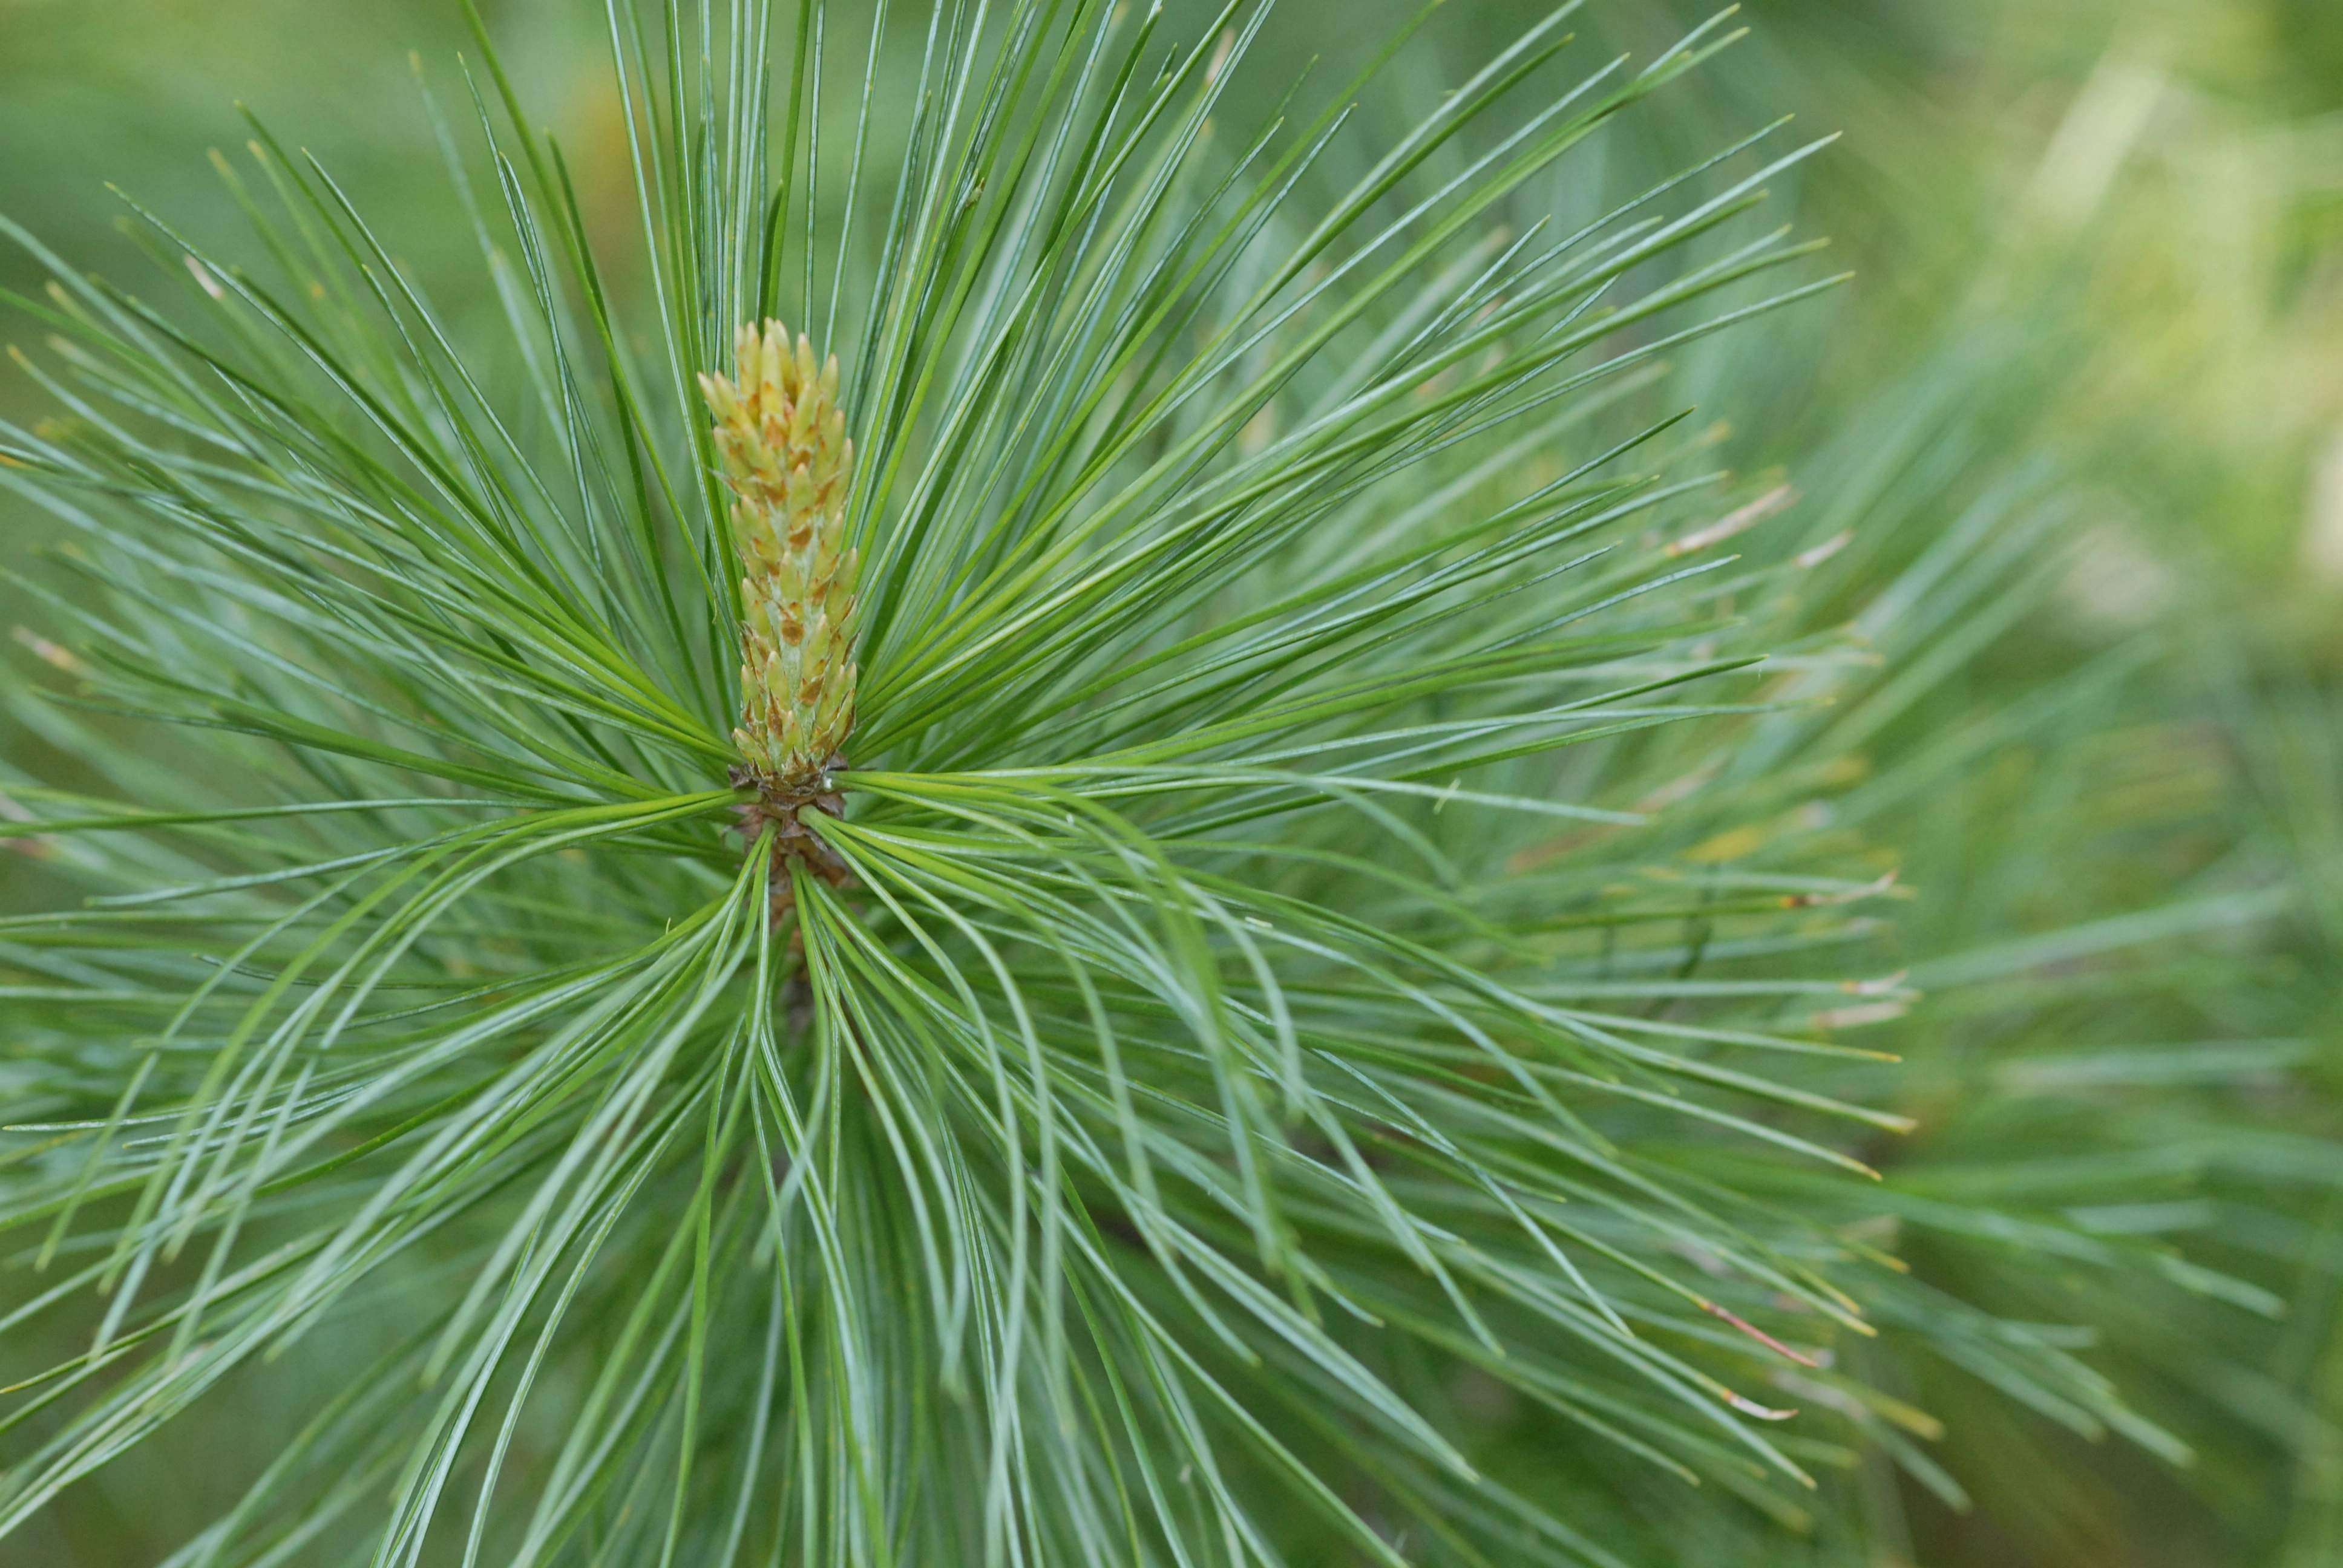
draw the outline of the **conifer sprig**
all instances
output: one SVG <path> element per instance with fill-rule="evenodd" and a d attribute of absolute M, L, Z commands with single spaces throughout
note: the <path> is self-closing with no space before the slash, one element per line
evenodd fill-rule
<path fill-rule="evenodd" d="M 1729 42 L 1721 17 L 1645 65 L 1573 65 L 1558 10 L 1385 142 L 1353 111 L 1367 82 L 1234 143 L 1213 132 L 1264 13 L 1232 2 L 1191 48 L 1106 3 L 940 4 L 905 39 L 908 89 L 871 90 L 898 23 L 875 19 L 841 192 L 817 101 L 835 17 L 813 0 L 778 30 L 763 6 L 609 8 L 650 297 L 628 297 L 484 35 L 479 136 L 450 165 L 502 321 L 460 332 L 324 171 L 259 138 L 252 269 L 148 226 L 179 299 L 140 300 L 42 251 L 55 422 L 0 432 L 0 480 L 68 528 L 69 682 L 35 712 L 87 780 L 6 782 L 67 896 L 1 938 L 18 1088 L 0 1205 L 43 1272 L 6 1322 L 55 1323 L 70 1344 L 16 1391 L 1 1531 L 243 1374 L 287 1367 L 332 1394 L 182 1561 L 724 1564 L 1619 1562 L 1572 1513 L 1578 1497 L 1633 1511 L 1649 1475 L 1703 1481 L 1781 1517 L 1855 1445 L 1905 1442 L 1860 1349 L 1884 1321 L 2017 1389 L 2157 1440 L 2066 1347 L 1910 1285 L 1870 1238 L 1881 1055 L 1831 1038 L 1909 1003 L 1876 905 L 1895 892 L 1873 848 L 1808 809 L 1849 745 L 1815 714 L 1868 677 L 1817 584 L 1837 545 L 1730 556 L 1710 547 L 1774 487 L 1725 477 L 1660 388 L 1666 357 L 1827 286 L 1785 236 L 1738 222 L 1810 145 L 1760 162 L 1757 143 L 1624 192 L 1592 173 L 1611 123 Z M 2005 558 L 1986 526 L 1877 584 L 1866 639 L 1926 641 Z M 1540 1422 L 1551 1473 L 1513 1476 L 1457 1391 L 1493 1388 Z"/>

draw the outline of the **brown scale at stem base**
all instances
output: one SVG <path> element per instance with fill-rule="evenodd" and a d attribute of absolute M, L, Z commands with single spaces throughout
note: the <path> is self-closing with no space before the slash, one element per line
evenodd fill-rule
<path fill-rule="evenodd" d="M 758 797 L 739 806 L 736 829 L 749 851 L 769 826 L 775 839 L 769 880 L 769 912 L 776 927 L 796 906 L 792 862 L 804 864 L 809 872 L 836 890 L 851 885 L 850 869 L 825 840 L 801 819 L 808 809 L 843 819 L 843 798 L 830 776 L 849 766 L 843 755 L 833 754 L 821 770 L 800 785 L 782 788 L 747 765 L 733 766 L 727 776 L 734 788 L 759 789 Z"/>

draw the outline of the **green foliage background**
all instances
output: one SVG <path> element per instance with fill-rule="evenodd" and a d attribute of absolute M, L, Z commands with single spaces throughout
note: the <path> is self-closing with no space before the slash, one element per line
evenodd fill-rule
<path fill-rule="evenodd" d="M 1647 113 L 1620 156 L 1674 167 L 1785 108 L 1846 139 L 1782 190 L 1804 234 L 1829 234 L 1857 280 L 1824 305 L 1686 351 L 1674 371 L 1736 470 L 1799 486 L 1802 530 L 1857 530 L 1847 582 L 1878 584 L 1964 528 L 2024 536 L 2025 554 L 1976 568 L 1977 609 L 1952 639 L 1880 647 L 1889 667 L 1937 670 L 1908 700 L 1862 705 L 1828 743 L 1843 774 L 1812 792 L 1901 874 L 1893 941 L 1923 999 L 1907 1015 L 1858 1037 L 1904 1054 L 1865 1094 L 1920 1125 L 1865 1150 L 1890 1179 L 1870 1222 L 1895 1229 L 1920 1282 L 2059 1332 L 2164 1437 L 2118 1432 L 2086 1401 L 2029 1406 L 1944 1360 L 1912 1362 L 1902 1394 L 1945 1422 L 1925 1462 L 1942 1485 L 1867 1461 L 1815 1517 L 1655 1543 L 1666 1562 L 2314 1568 L 2343 1560 L 2343 733 L 2337 729 L 2343 569 L 2308 540 L 2343 520 L 2343 17 L 2312 0 L 1753 1 L 1755 35 Z M 405 55 L 439 62 L 463 45 L 452 6 L 0 0 L 0 207 L 80 264 L 125 276 L 138 264 L 99 182 L 116 183 L 205 240 L 235 226 L 200 151 L 241 141 L 235 98 L 320 156 L 426 273 L 469 244 L 429 219 L 445 203 Z M 207 1520 L 295 1419 L 256 1380 L 75 1489 L 0 1553 L 42 1566 L 152 1563 Z M 594 17 L 535 0 L 488 9 L 524 97 L 550 118 L 577 165 L 588 225 L 624 223 L 631 194 Z M 1398 18 L 1291 0 L 1263 39 L 1252 91 L 1321 50 L 1339 75 Z M 1426 57 L 1461 66 L 1517 32 L 1530 6 L 1451 0 Z M 1656 0 L 1603 0 L 1581 22 L 1646 58 L 1701 16 Z M 0 756 L 25 773 L 60 766 L 14 704 L 39 650 L 15 644 Z M 1477 1409 L 1518 1485 L 1537 1484 L 1540 1429 L 1498 1398 Z M 25 908 L 51 895 L 37 857 L 0 858 L 0 898 Z M 45 526 L 14 506 L 0 516 L 13 558 Z M 34 388 L 0 380 L 0 412 L 28 416 Z M 2000 1222 L 1930 1225 L 1956 1203 Z M 5 1367 L 44 1365 L 41 1345 L 8 1346 Z M 1725 848 L 1686 843 L 1687 868 L 1729 858 Z M 304 1376 L 332 1376 L 330 1351 L 304 1352 Z M 32 281 L 12 254 L 0 282 Z"/>

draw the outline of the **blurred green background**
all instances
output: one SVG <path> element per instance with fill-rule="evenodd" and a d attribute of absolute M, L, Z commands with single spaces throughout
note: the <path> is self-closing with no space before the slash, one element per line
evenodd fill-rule
<path fill-rule="evenodd" d="M 1912 950 L 1935 998 L 1896 1043 L 1913 1060 L 1892 1092 L 1925 1131 L 1879 1157 L 1911 1188 L 2005 1192 L 2011 1211 L 2172 1237 L 2175 1253 L 2250 1282 L 2285 1312 L 2151 1293 L 1976 1246 L 1915 1245 L 1916 1269 L 2011 1316 L 2094 1326 L 2091 1359 L 2195 1451 L 2183 1467 L 1945 1372 L 1916 1368 L 1912 1395 L 1951 1428 L 1934 1453 L 1971 1502 L 1966 1511 L 1886 1469 L 1857 1478 L 1839 1526 L 1772 1548 L 1682 1545 L 1684 1563 L 1830 1562 L 1956 1568 L 2328 1568 L 2343 1563 L 2343 745 L 2337 725 L 2343 611 L 2343 5 L 2334 0 L 1749 0 L 1748 37 L 1637 126 L 1653 161 L 1684 160 L 1784 112 L 1845 139 L 1780 193 L 1803 230 L 1830 235 L 1855 280 L 1825 307 L 1764 326 L 1679 367 L 1749 469 L 1782 465 L 1814 497 L 1925 534 L 1996 486 L 2022 486 L 2047 539 L 2024 603 L 1981 630 L 1959 697 L 1976 715 L 2015 714 L 2008 743 L 1952 759 L 1943 792 L 1911 805 L 1904 829 Z M 323 161 L 425 273 L 462 276 L 438 160 L 416 101 L 411 53 L 451 96 L 464 28 L 454 0 L 0 0 L 0 209 L 82 266 L 132 279 L 146 264 L 119 229 L 112 184 L 200 240 L 238 245 L 236 213 L 206 158 L 246 138 L 239 102 Z M 158 1561 L 217 1504 L 215 1483 L 271 1439 L 271 1411 L 247 1401 L 162 1461 L 85 1485 L 0 1561 L 96 1568 Z M 591 0 L 483 0 L 527 101 L 558 132 L 614 249 L 630 217 L 623 145 Z M 1387 0 L 1287 0 L 1251 68 L 1264 102 L 1316 51 L 1364 53 L 1407 8 Z M 1526 0 L 1452 0 L 1425 39 L 1424 81 L 1496 47 L 1542 6 Z M 1695 0 L 1589 0 L 1589 44 L 1648 55 L 1709 10 Z M 0 713 L 0 753 L 36 769 L 38 736 Z M 20 508 L 0 511 L 12 560 L 42 532 Z M 0 410 L 30 417 L 36 389 L 0 374 Z M 0 249 L 0 286 L 28 286 L 35 269 Z M 23 597 L 0 586 L 0 622 L 26 619 Z"/>

